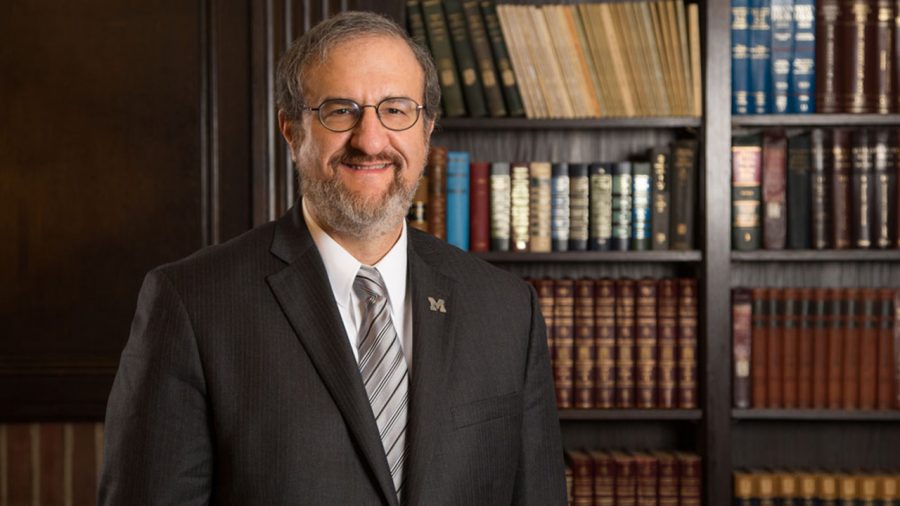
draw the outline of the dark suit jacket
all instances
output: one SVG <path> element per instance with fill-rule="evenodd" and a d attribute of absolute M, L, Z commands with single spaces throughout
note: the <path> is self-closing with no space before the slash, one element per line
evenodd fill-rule
<path fill-rule="evenodd" d="M 281 219 L 248 232 L 239 237 L 148 273 L 141 291 L 133 324 L 108 403 L 105 432 L 106 448 L 100 495 L 100 504 L 265 504 L 361 505 L 397 503 L 377 429 L 320 255 L 307 229 L 299 205 Z M 565 489 L 562 452 L 544 326 L 534 292 L 523 281 L 417 230 L 409 229 L 408 265 L 413 315 L 413 361 L 410 380 L 409 450 L 404 502 L 410 505 L 565 504 Z M 444 300 L 446 312 L 433 311 L 427 297 Z"/>

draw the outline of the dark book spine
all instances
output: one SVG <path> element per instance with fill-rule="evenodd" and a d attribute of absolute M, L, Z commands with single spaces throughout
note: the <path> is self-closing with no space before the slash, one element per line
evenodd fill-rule
<path fill-rule="evenodd" d="M 843 291 L 845 309 L 843 313 L 846 321 L 842 358 L 842 409 L 850 410 L 859 409 L 859 370 L 861 335 L 863 315 L 859 289 L 849 288 Z"/>
<path fill-rule="evenodd" d="M 536 252 L 552 252 L 552 168 L 550 162 L 530 162 L 529 167 L 530 184 L 529 193 L 530 208 L 529 212 L 530 220 L 530 240 L 529 251 Z"/>
<path fill-rule="evenodd" d="M 428 175 L 424 172 L 418 184 L 407 218 L 409 226 L 425 232 L 429 232 L 427 216 L 428 198 L 429 190 Z"/>
<path fill-rule="evenodd" d="M 798 408 L 798 366 L 800 302 L 800 294 L 797 288 L 787 288 L 782 290 L 784 310 L 783 317 L 782 342 L 780 350 L 782 371 L 781 375 L 782 399 L 782 407 L 789 409 Z"/>
<path fill-rule="evenodd" d="M 569 197 L 569 251 L 584 251 L 588 250 L 590 205 L 590 183 L 588 173 L 588 165 L 583 163 L 571 163 L 569 167 L 569 186 L 570 190 Z"/>
<path fill-rule="evenodd" d="M 875 24 L 875 36 L 873 42 L 873 61 L 870 68 L 875 72 L 874 83 L 875 92 L 874 101 L 874 113 L 888 114 L 896 110 L 894 106 L 897 83 L 893 81 L 894 77 L 894 68 L 900 55 L 895 55 L 893 38 L 899 35 L 895 31 L 895 16 L 892 3 L 896 0 L 876 0 L 875 11 L 873 16 Z"/>
<path fill-rule="evenodd" d="M 559 279 L 555 281 L 554 300 L 554 342 L 555 350 L 554 371 L 557 399 L 557 408 L 562 409 L 568 409 L 573 407 L 574 381 L 573 383 L 574 358 L 574 281 L 570 279 Z"/>
<path fill-rule="evenodd" d="M 655 150 L 651 153 L 652 175 L 652 250 L 669 250 L 670 210 L 669 167 L 669 156 L 665 150 Z"/>
<path fill-rule="evenodd" d="M 788 139 L 788 163 L 787 174 L 788 182 L 787 187 L 789 207 L 788 208 L 787 225 L 788 247 L 792 249 L 809 249 L 811 245 L 811 224 L 810 213 L 811 209 L 810 180 L 810 137 L 808 133 L 804 133 L 793 136 Z"/>
<path fill-rule="evenodd" d="M 827 333 L 828 352 L 827 365 L 827 409 L 841 409 L 843 402 L 843 392 L 842 388 L 843 374 L 843 362 L 842 358 L 844 347 L 844 335 L 846 331 L 847 319 L 845 312 L 847 308 L 843 301 L 843 293 L 841 289 L 828 289 L 827 301 L 829 323 Z"/>
<path fill-rule="evenodd" d="M 496 7 L 493 0 L 481 0 L 480 4 L 488 36 L 490 40 L 493 56 L 497 66 L 506 106 L 509 116 L 522 117 L 525 113 L 515 74 L 512 67 L 506 43 L 504 39 L 496 11 Z"/>
<path fill-rule="evenodd" d="M 651 250 L 651 166 L 649 162 L 641 161 L 632 163 L 632 210 L 630 250 Z"/>
<path fill-rule="evenodd" d="M 876 407 L 880 410 L 886 410 L 893 409 L 894 391 L 894 357 L 895 353 L 893 339 L 893 289 L 883 288 L 878 291 L 878 336 L 877 355 L 878 359 L 877 386 L 877 396 Z"/>
<path fill-rule="evenodd" d="M 650 504 L 657 505 L 658 497 L 658 461 L 654 456 L 647 454 L 639 453 L 634 456 L 635 460 L 636 476 L 636 506 L 644 506 Z"/>
<path fill-rule="evenodd" d="M 636 473 L 634 456 L 627 454 L 618 452 L 614 452 L 613 457 L 615 477 L 615 505 L 636 505 Z"/>
<path fill-rule="evenodd" d="M 429 49 L 425 24 L 421 8 L 421 0 L 406 0 L 406 7 L 407 28 L 413 41 L 425 49 Z"/>
<path fill-rule="evenodd" d="M 875 185 L 873 181 L 873 162 L 869 131 L 865 129 L 854 130 L 851 158 L 852 162 L 852 205 L 851 209 L 852 221 L 852 245 L 857 248 L 865 249 L 873 247 L 872 228 L 874 209 Z"/>
<path fill-rule="evenodd" d="M 814 354 L 814 328 L 815 322 L 813 289 L 803 287 L 800 291 L 799 308 L 799 338 L 797 354 L 798 386 L 797 395 L 798 407 L 802 409 L 809 409 L 813 407 L 813 384 Z"/>
<path fill-rule="evenodd" d="M 732 245 L 735 250 L 754 250 L 760 248 L 760 222 L 762 155 L 762 150 L 759 135 L 734 139 L 732 149 Z"/>
<path fill-rule="evenodd" d="M 615 408 L 616 364 L 616 293 L 614 280 L 607 278 L 596 280 L 595 289 L 595 306 L 594 310 L 595 322 L 594 334 L 595 342 L 595 359 L 596 369 L 594 403 L 596 408 Z"/>
<path fill-rule="evenodd" d="M 787 142 L 782 131 L 767 131 L 762 136 L 762 215 L 763 245 L 764 249 L 784 249 L 786 244 L 786 219 L 787 215 L 786 196 L 786 162 Z"/>
<path fill-rule="evenodd" d="M 735 408 L 746 409 L 750 407 L 751 336 L 752 314 L 752 295 L 749 289 L 734 289 L 732 293 L 732 341 L 733 363 L 733 404 Z"/>
<path fill-rule="evenodd" d="M 673 147 L 671 189 L 672 207 L 670 239 L 671 250 L 690 250 L 694 244 L 694 229 L 695 199 L 699 142 L 695 139 L 683 139 L 675 142 Z"/>
<path fill-rule="evenodd" d="M 732 113 L 738 115 L 749 113 L 750 65 L 750 0 L 731 0 L 731 36 L 732 80 Z"/>
<path fill-rule="evenodd" d="M 859 408 L 865 410 L 872 410 L 876 408 L 878 388 L 878 342 L 879 338 L 878 331 L 878 294 L 877 289 L 869 288 L 863 288 L 861 294 L 862 316 L 860 320 L 861 328 L 859 332 L 860 339 L 859 362 Z"/>
<path fill-rule="evenodd" d="M 768 340 L 766 361 L 767 383 L 767 408 L 782 408 L 784 404 L 783 397 L 783 367 L 784 319 L 784 296 L 783 289 L 772 288 L 769 293 L 768 309 Z"/>
<path fill-rule="evenodd" d="M 429 152 L 426 170 L 428 189 L 428 203 L 426 215 L 429 232 L 440 239 L 446 239 L 447 197 L 446 188 L 447 176 L 448 153 L 446 148 L 433 146 Z"/>
<path fill-rule="evenodd" d="M 832 131 L 832 182 L 831 205 L 833 212 L 832 228 L 833 238 L 831 245 L 836 249 L 845 249 L 851 246 L 851 208 L 850 204 L 851 182 L 851 132 L 847 129 L 839 128 Z"/>
<path fill-rule="evenodd" d="M 658 381 L 657 402 L 658 408 L 669 409 L 677 408 L 677 384 L 678 306 L 677 287 L 676 280 L 672 278 L 664 278 L 659 281 L 658 290 L 657 323 L 658 337 Z"/>
<path fill-rule="evenodd" d="M 636 408 L 649 409 L 657 407 L 657 357 L 658 353 L 657 330 L 657 283 L 655 279 L 643 278 L 637 282 L 636 315 L 636 387 Z"/>
<path fill-rule="evenodd" d="M 838 97 L 842 112 L 849 113 L 869 113 L 873 111 L 875 75 L 874 61 L 875 25 L 875 13 L 869 0 L 842 0 L 842 15 L 840 19 L 839 42 L 846 66 L 838 77 L 843 80 L 842 87 L 843 93 Z"/>
<path fill-rule="evenodd" d="M 611 235 L 610 246 L 613 251 L 627 251 L 629 247 L 629 240 L 631 235 L 632 201 L 632 163 L 627 161 L 614 162 L 611 167 L 612 181 L 611 218 Z"/>
<path fill-rule="evenodd" d="M 679 504 L 682 506 L 700 506 L 702 494 L 702 464 L 700 456 L 694 454 L 678 453 L 676 456 L 679 475 Z"/>
<path fill-rule="evenodd" d="M 590 454 L 592 460 L 594 471 L 594 487 L 593 492 L 594 504 L 614 504 L 615 498 L 615 471 L 612 457 L 608 452 L 596 451 L 591 451 Z"/>
<path fill-rule="evenodd" d="M 789 113 L 806 114 L 815 112 L 816 84 L 816 19 L 815 10 L 816 0 L 794 0 L 794 46 L 792 60 L 789 99 Z"/>
<path fill-rule="evenodd" d="M 750 374 L 751 390 L 751 404 L 754 409 L 763 409 L 768 407 L 768 378 L 767 369 L 769 321 L 769 290 L 765 288 L 753 288 L 751 292 L 752 302 Z"/>
<path fill-rule="evenodd" d="M 553 251 L 567 251 L 569 244 L 570 222 L 570 212 L 571 208 L 570 199 L 570 181 L 568 163 L 552 163 L 551 176 L 551 235 Z"/>
<path fill-rule="evenodd" d="M 765 114 L 771 112 L 771 0 L 750 0 L 750 81 L 749 108 L 750 114 Z"/>
<path fill-rule="evenodd" d="M 654 453 L 658 464 L 658 506 L 678 506 L 679 490 L 679 480 L 677 463 L 674 454 L 661 452 Z"/>
<path fill-rule="evenodd" d="M 634 393 L 635 389 L 634 373 L 635 363 L 635 279 L 621 278 L 616 281 L 616 335 L 615 339 L 616 345 L 616 408 L 631 408 L 635 407 Z"/>
<path fill-rule="evenodd" d="M 874 192 L 873 211 L 873 245 L 881 250 L 892 247 L 891 232 L 895 227 L 894 221 L 897 217 L 891 211 L 896 190 L 896 176 L 894 168 L 895 159 L 890 140 L 890 131 L 886 129 L 879 129 L 874 132 L 874 140 L 872 151 Z"/>
<path fill-rule="evenodd" d="M 491 251 L 509 251 L 511 244 L 511 230 L 510 226 L 511 212 L 511 197 L 510 164 L 506 162 L 492 162 L 491 167 L 490 183 L 491 229 Z"/>
<path fill-rule="evenodd" d="M 565 451 L 565 459 L 567 463 L 572 470 L 573 483 L 572 490 L 572 506 L 593 506 L 593 464 L 589 455 L 585 452 L 572 450 Z"/>
<path fill-rule="evenodd" d="M 768 111 L 775 114 L 784 114 L 789 112 L 789 86 L 792 74 L 791 70 L 792 57 L 794 53 L 794 0 L 770 0 L 771 52 L 771 64 L 770 68 L 771 84 L 771 105 Z"/>
<path fill-rule="evenodd" d="M 679 278 L 678 283 L 678 326 L 679 330 L 678 341 L 678 407 L 682 409 L 694 409 L 698 406 L 697 367 L 697 358 L 698 342 L 697 338 L 698 316 L 697 280 L 692 278 Z"/>
<path fill-rule="evenodd" d="M 894 313 L 892 322 L 893 324 L 893 349 L 894 379 L 894 390 L 893 409 L 900 409 L 900 290 L 894 291 L 893 306 Z"/>
<path fill-rule="evenodd" d="M 422 0 L 422 10 L 427 30 L 429 43 L 438 72 L 441 88 L 444 112 L 448 117 L 465 116 L 466 110 L 461 86 L 458 79 L 456 62 L 454 58 L 453 49 L 441 0 Z"/>
<path fill-rule="evenodd" d="M 507 113 L 491 50 L 490 44 L 478 0 L 463 0 L 462 5 L 466 18 L 472 49 L 476 60 L 480 78 L 489 112 L 492 117 L 505 117 Z"/>
<path fill-rule="evenodd" d="M 815 53 L 816 67 L 816 113 L 837 113 L 841 111 L 838 102 L 838 96 L 841 92 L 839 85 L 844 62 L 840 62 L 838 28 L 838 21 L 841 16 L 840 0 L 818 0 L 815 7 L 816 23 L 816 49 Z"/>
<path fill-rule="evenodd" d="M 897 60 L 900 59 L 900 0 L 894 0 L 893 7 L 894 20 L 893 41 L 893 75 L 894 103 L 894 112 L 900 112 L 900 61 Z"/>
<path fill-rule="evenodd" d="M 596 370 L 594 328 L 596 323 L 594 312 L 595 296 L 594 279 L 580 279 L 575 282 L 575 303 L 574 326 L 575 337 L 574 386 L 574 408 L 589 409 L 594 407 L 594 391 Z"/>
<path fill-rule="evenodd" d="M 824 288 L 814 288 L 813 293 L 813 306 L 812 310 L 813 340 L 812 407 L 816 409 L 825 409 L 827 405 L 828 387 L 828 307 L 828 291 Z"/>
<path fill-rule="evenodd" d="M 471 162 L 470 167 L 470 251 L 477 252 L 486 252 L 490 250 L 491 236 L 490 197 L 490 162 Z"/>
<path fill-rule="evenodd" d="M 892 212 L 894 216 L 893 222 L 894 226 L 891 231 L 894 242 L 894 247 L 900 247 L 900 128 L 894 130 L 895 136 L 892 152 L 894 153 L 894 165 L 893 169 L 889 169 L 895 175 L 895 185 L 896 191 L 892 196 L 894 203 L 892 206 Z M 900 19 L 900 13 L 897 18 Z"/>
<path fill-rule="evenodd" d="M 511 219 L 510 223 L 511 229 L 511 242 L 512 250 L 518 252 L 524 252 L 529 250 L 530 235 L 530 219 L 529 168 L 526 162 L 514 162 L 510 166 L 511 176 L 510 182 L 511 188 L 511 196 L 510 205 Z"/>
<path fill-rule="evenodd" d="M 812 222 L 811 237 L 812 248 L 820 250 L 827 248 L 828 244 L 829 217 L 830 203 L 828 197 L 829 181 L 827 167 L 829 153 L 827 143 L 825 129 L 813 129 L 810 134 L 810 174 L 811 218 Z"/>
<path fill-rule="evenodd" d="M 611 249 L 612 227 L 612 213 L 613 187 L 612 164 L 608 163 L 592 163 L 589 168 L 590 195 L 589 199 L 590 205 L 590 234 L 589 245 L 591 250 L 607 250 Z"/>
<path fill-rule="evenodd" d="M 555 287 L 554 280 L 550 278 L 534 279 L 532 282 L 538 295 L 538 299 L 542 316 L 544 320 L 547 334 L 547 344 L 549 353 L 551 357 L 551 361 L 555 364 L 555 356 L 556 352 L 554 339 L 555 333 Z"/>
<path fill-rule="evenodd" d="M 476 61 L 470 42 L 466 17 L 459 0 L 442 0 L 453 46 L 455 60 L 459 77 L 461 81 L 468 115 L 472 117 L 484 117 L 487 113 L 487 107 Z"/>

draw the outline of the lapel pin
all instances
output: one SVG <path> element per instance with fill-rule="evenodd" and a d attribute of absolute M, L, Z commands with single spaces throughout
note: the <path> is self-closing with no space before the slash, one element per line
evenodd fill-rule
<path fill-rule="evenodd" d="M 436 299 L 432 297 L 427 297 L 430 305 L 430 310 L 435 312 L 446 313 L 445 303 L 444 299 Z"/>

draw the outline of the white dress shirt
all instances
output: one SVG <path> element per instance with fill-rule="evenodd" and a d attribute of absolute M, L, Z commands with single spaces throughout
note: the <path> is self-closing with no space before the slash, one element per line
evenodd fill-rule
<path fill-rule="evenodd" d="M 313 240 L 322 258 L 331 287 L 355 358 L 359 361 L 357 340 L 359 324 L 363 314 L 364 302 L 358 298 L 353 289 L 353 283 L 362 264 L 339 244 L 320 227 L 309 212 L 304 199 L 302 205 L 303 216 Z M 386 286 L 391 310 L 391 317 L 407 362 L 407 366 L 411 371 L 412 357 L 412 315 L 410 295 L 407 289 L 407 230 L 404 222 L 399 239 L 382 259 L 373 266 L 381 275 Z"/>

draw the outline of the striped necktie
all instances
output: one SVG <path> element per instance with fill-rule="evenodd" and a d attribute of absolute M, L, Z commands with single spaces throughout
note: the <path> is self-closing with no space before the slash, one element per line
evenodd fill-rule
<path fill-rule="evenodd" d="M 391 310 L 383 280 L 378 271 L 371 267 L 361 266 L 353 286 L 355 292 L 364 305 L 358 336 L 359 368 L 381 439 L 394 485 L 399 499 L 404 481 L 403 467 L 406 454 L 405 432 L 407 423 L 408 385 L 408 369 L 398 336 L 391 319 Z"/>

